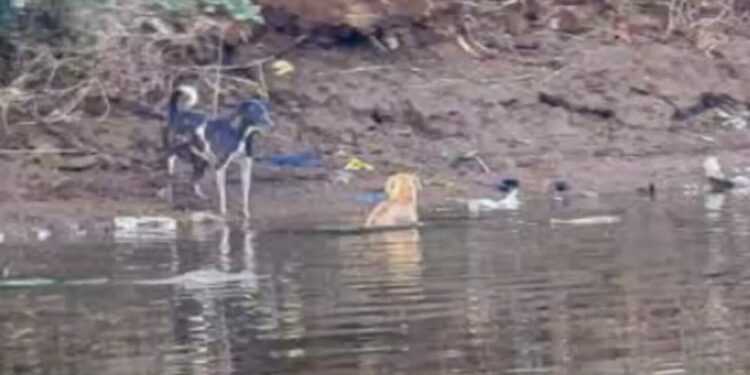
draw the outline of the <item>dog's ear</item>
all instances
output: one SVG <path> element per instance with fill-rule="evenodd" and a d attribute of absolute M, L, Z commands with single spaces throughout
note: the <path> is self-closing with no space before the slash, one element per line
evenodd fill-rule
<path fill-rule="evenodd" d="M 398 183 L 396 176 L 398 175 L 392 175 L 387 179 L 385 184 L 384 191 L 390 200 L 391 197 L 392 199 L 392 194 Z"/>
<path fill-rule="evenodd" d="M 421 190 L 423 189 L 423 185 L 421 180 L 418 175 L 414 174 L 413 173 L 412 178 L 416 189 Z"/>

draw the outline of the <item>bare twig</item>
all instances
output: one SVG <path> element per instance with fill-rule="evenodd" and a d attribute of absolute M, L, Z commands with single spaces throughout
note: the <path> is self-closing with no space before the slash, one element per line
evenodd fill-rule
<path fill-rule="evenodd" d="M 267 98 L 268 98 L 269 94 L 268 88 L 266 83 L 263 64 L 261 64 L 257 66 L 258 74 L 259 90 L 261 95 Z"/>
<path fill-rule="evenodd" d="M 213 112 L 215 116 L 218 113 L 219 101 L 221 91 L 222 69 L 217 68 L 215 72 L 215 82 L 213 104 Z M 222 47 L 224 43 L 228 27 L 223 27 L 220 33 L 218 53 L 218 59 L 216 67 L 221 67 L 223 63 L 224 56 Z"/>
<path fill-rule="evenodd" d="M 0 155 L 26 155 L 49 154 L 56 154 L 60 155 L 65 154 L 96 154 L 96 152 L 91 150 L 71 149 L 64 149 L 42 148 L 37 149 L 0 149 Z"/>

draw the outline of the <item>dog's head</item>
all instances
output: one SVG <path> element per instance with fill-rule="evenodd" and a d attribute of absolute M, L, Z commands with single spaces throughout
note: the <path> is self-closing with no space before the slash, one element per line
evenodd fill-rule
<path fill-rule="evenodd" d="M 394 201 L 416 203 L 418 191 L 422 188 L 421 180 L 415 174 L 405 173 L 400 173 L 390 176 L 387 180 L 385 186 L 385 191 L 389 200 Z"/>
<path fill-rule="evenodd" d="M 501 181 L 497 186 L 500 191 L 507 193 L 519 188 L 520 183 L 518 179 L 512 178 L 505 178 L 501 180 Z"/>
<path fill-rule="evenodd" d="M 259 128 L 261 130 L 269 130 L 274 127 L 274 122 L 271 120 L 269 108 L 270 102 L 266 99 L 249 99 L 240 103 L 238 107 L 239 115 L 244 126 Z"/>

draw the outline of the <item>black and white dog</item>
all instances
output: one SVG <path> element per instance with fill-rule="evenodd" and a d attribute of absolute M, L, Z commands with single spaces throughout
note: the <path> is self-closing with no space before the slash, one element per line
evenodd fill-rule
<path fill-rule="evenodd" d="M 173 177 L 176 162 L 178 158 L 190 163 L 193 169 L 192 178 L 193 189 L 196 195 L 204 197 L 199 185 L 201 179 L 209 167 L 215 171 L 221 215 L 227 214 L 226 189 L 226 168 L 235 161 L 241 164 L 243 204 L 243 215 L 249 219 L 249 193 L 252 180 L 253 152 L 253 135 L 270 130 L 274 125 L 269 115 L 269 101 L 262 99 L 251 99 L 240 102 L 234 111 L 222 116 L 215 117 L 191 109 L 198 101 L 197 91 L 191 86 L 180 85 L 171 95 L 168 106 L 168 122 L 163 134 L 164 147 L 167 151 L 168 174 Z M 187 104 L 182 108 L 179 103 L 183 97 L 187 97 Z"/>

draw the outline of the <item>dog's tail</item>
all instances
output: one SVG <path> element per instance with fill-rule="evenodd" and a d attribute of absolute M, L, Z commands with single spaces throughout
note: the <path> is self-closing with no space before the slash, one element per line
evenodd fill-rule
<path fill-rule="evenodd" d="M 173 91 L 169 99 L 168 106 L 168 117 L 171 122 L 174 118 L 176 114 L 180 111 L 180 101 L 183 96 L 187 97 L 187 101 L 184 107 L 184 109 L 193 107 L 198 101 L 198 95 L 197 91 L 194 87 L 187 85 L 180 85 Z"/>

